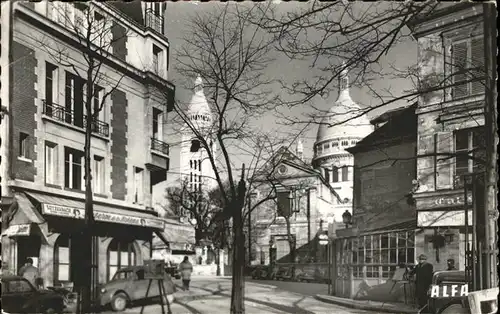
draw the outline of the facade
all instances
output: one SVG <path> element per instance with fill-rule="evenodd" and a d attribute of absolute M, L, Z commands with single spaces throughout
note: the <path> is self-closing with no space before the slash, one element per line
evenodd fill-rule
<path fill-rule="evenodd" d="M 82 52 L 81 39 L 74 25 L 81 25 L 82 19 L 90 16 L 105 31 L 99 39 L 110 44 L 101 50 L 104 57 L 100 70 L 102 84 L 96 97 L 103 106 L 98 118 L 92 124 L 91 153 L 93 177 L 95 236 L 92 259 L 94 284 L 107 282 L 120 267 L 137 264 L 151 258 L 152 234 L 165 228 L 165 222 L 158 218 L 151 205 L 151 192 L 154 185 L 165 180 L 169 162 L 169 151 L 162 125 L 172 107 L 175 88 L 168 80 L 169 43 L 163 31 L 164 5 L 134 2 L 125 6 L 99 2 L 78 3 L 45 2 L 2 2 L 2 106 L 7 107 L 1 126 L 2 150 L 2 259 L 8 263 L 10 271 L 17 273 L 27 257 L 33 257 L 46 286 L 73 285 L 86 257 L 80 255 L 78 234 L 85 217 L 85 199 L 83 179 L 84 111 L 84 77 L 77 76 L 87 69 Z M 8 45 L 10 56 L 6 67 L 4 45 Z M 64 51 L 64 60 L 54 56 L 55 50 Z"/>
<path fill-rule="evenodd" d="M 415 233 L 416 223 L 415 208 L 410 195 L 413 189 L 413 182 L 416 176 L 416 135 L 417 131 L 416 104 L 387 112 L 371 121 L 376 127 L 375 131 L 347 150 L 354 156 L 354 204 L 351 227 L 336 231 L 335 259 L 336 267 L 334 280 L 336 295 L 345 297 L 356 298 L 362 295 L 362 287 L 379 285 L 391 278 L 399 264 L 412 264 L 415 260 Z"/>
<path fill-rule="evenodd" d="M 254 187 L 258 192 L 252 202 L 259 202 L 259 199 L 266 197 L 272 188 L 276 188 L 277 198 L 265 202 L 253 210 L 251 215 L 252 235 L 252 263 L 266 264 L 270 263 L 270 255 L 273 250 L 276 254 L 274 258 L 279 262 L 288 262 L 290 251 L 286 221 L 278 213 L 283 210 L 290 213 L 290 233 L 296 241 L 296 261 L 291 262 L 310 262 L 317 258 L 316 252 L 305 246 L 315 240 L 318 232 L 327 229 L 327 224 L 335 219 L 334 206 L 340 203 L 340 199 L 336 193 L 326 181 L 319 171 L 315 170 L 301 159 L 301 146 L 299 142 L 297 154 L 290 152 L 288 148 L 282 147 L 272 159 L 278 162 L 270 169 L 265 170 L 262 179 L 255 181 Z M 268 177 L 272 177 L 271 182 Z"/>
<path fill-rule="evenodd" d="M 483 166 L 485 146 L 483 141 L 484 137 L 484 54 L 482 5 L 473 3 L 460 3 L 439 8 L 433 13 L 414 19 L 409 25 L 414 37 L 418 42 L 418 60 L 421 65 L 420 78 L 423 86 L 434 86 L 436 77 L 445 78 L 451 87 L 431 92 L 425 92 L 419 97 L 418 116 L 418 152 L 417 176 L 419 187 L 415 194 L 418 227 L 424 231 L 416 237 L 417 253 L 425 253 L 436 271 L 445 269 L 447 258 L 455 259 L 457 268 L 463 270 L 465 266 L 465 233 L 466 227 L 471 232 L 471 227 L 467 227 L 464 208 L 465 202 L 471 204 L 472 194 L 465 197 L 463 175 L 471 173 L 478 173 L 484 170 Z M 472 223 L 472 211 L 469 211 L 468 224 Z M 448 155 L 453 158 L 442 158 Z"/>
<path fill-rule="evenodd" d="M 353 101 L 350 95 L 348 71 L 344 68 L 340 76 L 339 93 L 338 97 L 326 116 L 322 120 L 317 133 L 317 138 L 314 144 L 314 156 L 312 162 L 313 167 L 320 170 L 327 181 L 335 190 L 343 202 L 335 206 L 335 220 L 340 223 L 342 213 L 346 211 L 352 212 L 353 188 L 353 169 L 354 161 L 353 157 L 346 149 L 353 146 L 362 139 L 373 131 L 373 127 L 365 115 L 359 115 L 362 111 L 361 107 Z"/>

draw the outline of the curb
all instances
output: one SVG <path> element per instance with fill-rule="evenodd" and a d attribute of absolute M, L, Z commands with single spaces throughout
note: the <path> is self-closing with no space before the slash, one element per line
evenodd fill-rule
<path fill-rule="evenodd" d="M 381 311 L 385 313 L 414 314 L 418 313 L 417 309 L 413 310 L 401 309 L 391 308 L 387 307 L 364 304 L 356 304 L 356 302 L 352 302 L 353 300 L 346 301 L 334 300 L 324 297 L 320 295 L 315 295 L 314 298 L 322 302 L 339 305 L 346 307 L 362 310 L 372 311 L 379 312 Z"/>

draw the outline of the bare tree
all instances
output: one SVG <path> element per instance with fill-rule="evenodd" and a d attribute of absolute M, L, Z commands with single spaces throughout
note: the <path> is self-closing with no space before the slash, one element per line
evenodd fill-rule
<path fill-rule="evenodd" d="M 70 69 L 73 73 L 68 79 L 74 88 L 75 94 L 69 101 L 83 103 L 81 112 L 57 105 L 51 95 L 47 95 L 44 104 L 44 113 L 55 118 L 85 128 L 85 139 L 83 152 L 84 164 L 85 208 L 85 225 L 81 233 L 82 248 L 86 260 L 78 287 L 81 291 L 81 301 L 78 306 L 78 312 L 85 313 L 90 311 L 92 280 L 96 285 L 97 275 L 92 269 L 92 263 L 96 263 L 97 253 L 92 251 L 92 243 L 96 238 L 92 236 L 92 225 L 94 221 L 93 208 L 93 200 L 91 142 L 94 134 L 107 135 L 109 128 L 98 118 L 106 102 L 118 87 L 124 75 L 106 66 L 106 61 L 112 54 L 113 44 L 128 35 L 125 30 L 118 35 L 114 30 L 118 27 L 124 28 L 112 21 L 93 3 L 77 2 L 73 3 L 51 2 L 49 6 L 49 14 L 58 23 L 71 32 L 75 41 L 72 47 L 51 40 L 50 36 L 38 38 L 38 42 L 56 64 Z"/>

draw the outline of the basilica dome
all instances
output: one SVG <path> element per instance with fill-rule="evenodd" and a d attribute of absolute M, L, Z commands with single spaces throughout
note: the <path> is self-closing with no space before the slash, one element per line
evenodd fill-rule
<path fill-rule="evenodd" d="M 203 89 L 204 87 L 202 79 L 199 75 L 194 82 L 194 92 L 188 106 L 187 114 L 192 122 L 197 125 L 202 126 L 207 126 L 211 124 L 212 116 L 210 107 L 208 103 Z"/>
<path fill-rule="evenodd" d="M 339 96 L 333 105 L 322 119 L 317 134 L 316 141 L 314 145 L 314 154 L 315 158 L 322 157 L 326 155 L 345 154 L 345 148 L 355 145 L 355 143 L 365 137 L 373 131 L 373 127 L 359 105 L 353 101 L 350 95 L 349 88 L 348 72 L 345 68 L 340 75 L 340 85 Z"/>

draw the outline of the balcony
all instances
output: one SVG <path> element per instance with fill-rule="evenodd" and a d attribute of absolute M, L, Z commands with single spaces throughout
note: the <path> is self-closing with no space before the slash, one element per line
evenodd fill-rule
<path fill-rule="evenodd" d="M 145 26 L 152 29 L 157 32 L 161 34 L 163 34 L 163 24 L 162 17 L 156 14 L 155 13 L 152 9 L 147 9 L 145 13 Z"/>
<path fill-rule="evenodd" d="M 168 156 L 169 154 L 169 144 L 155 138 L 151 138 L 151 149 L 155 151 L 159 152 L 164 155 Z"/>
<path fill-rule="evenodd" d="M 79 128 L 84 129 L 87 122 L 87 116 L 85 115 L 80 116 L 62 106 L 52 103 L 43 100 L 43 113 L 45 116 L 55 120 L 61 122 L 68 124 L 73 125 Z M 91 122 L 91 127 L 92 133 L 102 136 L 107 137 L 109 136 L 109 124 L 96 119 Z"/>

